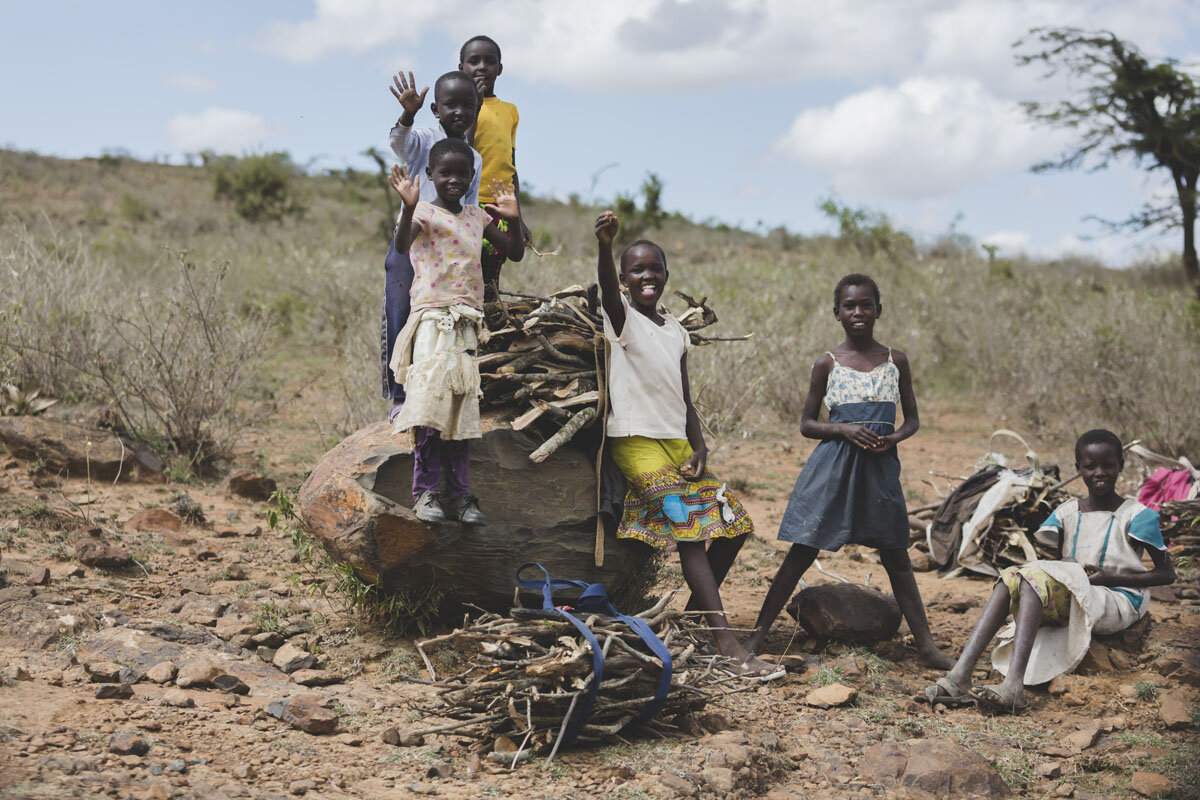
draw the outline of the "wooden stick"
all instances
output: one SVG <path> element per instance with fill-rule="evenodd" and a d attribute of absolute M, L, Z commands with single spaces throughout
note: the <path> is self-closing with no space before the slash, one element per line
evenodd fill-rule
<path fill-rule="evenodd" d="M 528 382 L 534 382 L 550 380 L 561 381 L 568 381 L 578 378 L 595 378 L 595 370 L 586 371 L 555 373 L 510 373 L 506 374 L 490 373 L 482 374 L 481 378 L 497 380 L 506 380 Z"/>
<path fill-rule="evenodd" d="M 560 447 L 568 441 L 585 425 L 596 417 L 597 412 L 595 407 L 587 407 L 577 413 L 557 432 L 531 454 L 528 458 L 535 463 L 542 463 Z"/>

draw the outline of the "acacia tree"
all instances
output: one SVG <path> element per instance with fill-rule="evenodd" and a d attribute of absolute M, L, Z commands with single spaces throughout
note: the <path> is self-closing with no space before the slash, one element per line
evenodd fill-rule
<path fill-rule="evenodd" d="M 1070 27 L 1050 28 L 1038 27 L 1016 43 L 1018 65 L 1043 64 L 1046 78 L 1062 72 L 1078 81 L 1072 98 L 1054 103 L 1029 102 L 1021 104 L 1034 121 L 1074 132 L 1079 140 L 1057 159 L 1034 165 L 1034 172 L 1085 167 L 1093 171 L 1105 168 L 1115 160 L 1129 157 L 1148 170 L 1164 169 L 1171 174 L 1176 196 L 1159 204 L 1148 203 L 1122 221 L 1101 221 L 1113 229 L 1183 228 L 1183 265 L 1187 279 L 1200 299 L 1200 273 L 1195 242 L 1197 179 L 1200 174 L 1200 89 L 1195 78 L 1183 70 L 1174 58 L 1153 63 L 1133 45 L 1106 31 L 1091 31 Z"/>

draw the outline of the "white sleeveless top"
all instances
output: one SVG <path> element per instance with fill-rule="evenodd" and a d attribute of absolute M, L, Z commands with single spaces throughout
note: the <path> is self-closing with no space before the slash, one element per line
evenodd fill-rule
<path fill-rule="evenodd" d="M 828 410 L 842 404 L 865 402 L 887 402 L 898 403 L 900 399 L 899 388 L 899 371 L 892 357 L 892 351 L 889 347 L 887 360 L 870 371 L 864 372 L 842 365 L 831 351 L 826 352 L 833 360 L 835 365 L 828 374 L 824 403 Z"/>
<path fill-rule="evenodd" d="M 641 436 L 659 439 L 686 439 L 686 411 L 682 383 L 681 360 L 688 347 L 690 335 L 671 314 L 664 314 L 665 322 L 661 327 L 630 306 L 626 297 L 621 294 L 626 318 L 621 335 L 616 335 L 607 314 L 602 312 L 605 336 L 610 343 L 608 382 L 610 409 L 607 422 L 607 435 L 611 437 Z"/>

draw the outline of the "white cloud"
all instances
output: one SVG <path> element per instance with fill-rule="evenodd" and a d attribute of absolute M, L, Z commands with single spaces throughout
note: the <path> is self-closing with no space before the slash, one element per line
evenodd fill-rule
<path fill-rule="evenodd" d="M 996 246 L 1001 254 L 1007 256 L 1019 254 L 1028 250 L 1031 242 L 1031 236 L 1028 232 L 1020 231 L 1000 230 L 987 235 L 980 240 L 981 244 Z"/>
<path fill-rule="evenodd" d="M 1035 24 L 1107 27 L 1153 51 L 1179 34 L 1183 22 L 1200 19 L 1200 12 L 1190 0 L 1089 0 L 861 0 L 851 3 L 834 0 L 607 0 L 518 0 L 483 4 L 466 0 L 406 0 L 402 6 L 389 0 L 316 0 L 310 19 L 270 24 L 263 38 L 263 49 L 295 62 L 312 62 L 335 52 L 364 53 L 411 45 L 434 33 L 459 41 L 484 30 L 502 44 L 506 66 L 528 78 L 566 86 L 614 91 L 700 89 L 734 84 L 749 79 L 795 85 L 819 79 L 884 80 L 916 74 L 978 79 L 1009 96 L 1025 96 L 1042 86 L 1037 69 L 1016 70 L 1010 45 Z"/>
<path fill-rule="evenodd" d="M 168 137 L 173 146 L 183 152 L 197 152 L 208 149 L 220 153 L 240 153 L 263 143 L 270 133 L 271 127 L 263 117 L 243 110 L 210 107 L 197 114 L 177 114 L 168 121 Z"/>
<path fill-rule="evenodd" d="M 164 76 L 160 78 L 159 83 L 165 87 L 191 93 L 202 93 L 214 91 L 218 85 L 216 80 L 208 77 L 187 73 L 178 73 Z"/>
<path fill-rule="evenodd" d="M 912 78 L 895 87 L 877 87 L 848 96 L 832 105 L 802 111 L 776 145 L 782 152 L 826 174 L 837 191 L 855 195 L 913 198 L 934 197 L 1013 169 L 1019 169 L 1059 149 L 1060 137 L 1032 127 L 1015 104 L 994 97 L 976 80 Z"/>

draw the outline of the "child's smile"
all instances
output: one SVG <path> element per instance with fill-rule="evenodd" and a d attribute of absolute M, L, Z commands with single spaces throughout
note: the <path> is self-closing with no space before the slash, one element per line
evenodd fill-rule
<path fill-rule="evenodd" d="M 461 198 L 469 189 L 474 172 L 473 165 L 465 155 L 457 153 L 448 153 L 440 157 L 435 163 L 431 163 L 427 169 L 427 175 L 434 185 L 439 198 L 453 205 L 458 205 Z"/>
<path fill-rule="evenodd" d="M 843 289 L 841 299 L 835 309 L 835 315 L 848 335 L 869 335 L 873 330 L 874 324 L 882 308 L 876 302 L 873 292 L 869 286 L 849 285 Z"/>
<path fill-rule="evenodd" d="M 626 285 L 635 304 L 642 309 L 654 310 L 664 290 L 667 277 L 667 272 L 657 248 L 646 245 L 639 245 L 629 248 L 625 253 L 622 260 L 621 280 Z"/>
<path fill-rule="evenodd" d="M 1102 442 L 1089 445 L 1081 452 L 1077 466 L 1081 477 L 1092 496 L 1106 496 L 1115 490 L 1116 482 L 1121 470 L 1121 454 L 1113 452 L 1113 446 Z"/>
<path fill-rule="evenodd" d="M 438 87 L 435 103 L 431 105 L 431 109 L 437 117 L 446 133 L 460 139 L 474 121 L 478 108 L 476 89 L 474 85 L 460 79 L 449 81 Z"/>

